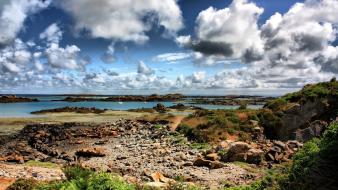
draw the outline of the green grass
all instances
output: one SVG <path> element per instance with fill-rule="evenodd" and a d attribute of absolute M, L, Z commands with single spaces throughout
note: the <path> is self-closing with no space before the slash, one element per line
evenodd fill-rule
<path fill-rule="evenodd" d="M 26 161 L 25 165 L 35 167 L 52 168 L 50 169 L 55 168 L 59 168 L 59 165 L 58 165 L 54 163 L 48 162 L 44 162 L 31 160 L 27 162 Z"/>
<path fill-rule="evenodd" d="M 193 143 L 189 144 L 189 147 L 193 148 L 191 149 L 203 150 L 207 150 L 211 149 L 211 145 L 207 143 Z"/>
<path fill-rule="evenodd" d="M 18 180 L 8 189 L 12 190 L 72 190 L 136 190 L 136 186 L 128 183 L 121 178 L 121 177 L 111 173 L 99 172 L 101 173 L 96 173 L 90 170 L 82 168 L 78 166 L 73 167 L 68 167 L 64 169 L 65 174 L 68 179 L 63 181 L 45 182 L 40 182 L 33 180 L 29 179 L 23 180 L 25 179 Z"/>

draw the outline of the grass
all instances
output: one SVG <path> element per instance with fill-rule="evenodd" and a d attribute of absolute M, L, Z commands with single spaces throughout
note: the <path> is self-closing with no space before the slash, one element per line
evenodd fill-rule
<path fill-rule="evenodd" d="M 189 144 L 189 147 L 193 148 L 191 149 L 203 150 L 207 150 L 211 149 L 211 145 L 208 143 L 193 143 Z"/>
<path fill-rule="evenodd" d="M 39 167 L 48 168 L 52 169 L 59 168 L 59 165 L 58 165 L 54 163 L 48 162 L 44 162 L 32 160 L 31 160 L 27 162 L 26 161 L 25 165 L 35 167 Z"/>

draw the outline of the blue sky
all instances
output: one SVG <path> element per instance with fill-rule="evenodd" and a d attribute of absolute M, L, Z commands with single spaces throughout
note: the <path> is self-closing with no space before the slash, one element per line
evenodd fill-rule
<path fill-rule="evenodd" d="M 162 1 L 152 0 L 147 1 L 127 0 L 123 2 L 79 0 L 42 1 L 38 0 L 0 0 L 0 28 L 4 32 L 0 36 L 0 93 L 60 93 L 139 94 L 179 92 L 190 94 L 278 94 L 296 90 L 305 84 L 327 80 L 337 75 L 338 69 L 337 27 L 338 23 L 337 2 L 333 0 L 283 1 L 255 0 L 166 0 Z"/>

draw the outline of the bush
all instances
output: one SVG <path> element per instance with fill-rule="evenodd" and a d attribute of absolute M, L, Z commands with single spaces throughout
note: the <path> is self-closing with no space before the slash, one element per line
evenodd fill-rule
<path fill-rule="evenodd" d="M 264 128 L 264 132 L 267 137 L 271 139 L 275 138 L 276 136 L 275 132 L 276 128 L 282 125 L 282 121 L 280 116 L 275 113 L 271 110 L 267 109 L 262 109 L 258 114 L 258 116 L 260 123 Z"/>
<path fill-rule="evenodd" d="M 293 177 L 294 178 L 300 178 L 308 174 L 309 171 L 312 166 L 313 168 L 313 166 L 317 160 L 316 161 L 316 157 L 319 152 L 319 139 L 314 139 L 304 144 L 304 147 L 294 156 L 293 161 L 293 165 L 291 169 Z"/>
<path fill-rule="evenodd" d="M 31 190 L 35 188 L 37 186 L 38 182 L 36 180 L 30 179 L 19 179 L 14 182 L 16 183 L 14 183 L 8 188 L 6 189 L 9 190 Z"/>
<path fill-rule="evenodd" d="M 189 140 L 194 141 L 201 143 L 207 142 L 208 141 L 207 136 L 203 134 L 201 130 L 198 129 L 194 129 L 187 125 L 181 123 L 177 128 L 176 130 L 180 133 L 185 135 Z"/>
<path fill-rule="evenodd" d="M 87 190 L 134 190 L 135 188 L 135 186 L 129 184 L 119 177 L 108 173 L 101 173 L 97 174 L 92 174 L 88 181 L 88 186 Z"/>
<path fill-rule="evenodd" d="M 65 167 L 63 170 L 68 180 L 76 179 L 74 180 L 81 179 L 87 179 L 91 176 L 90 175 L 94 173 L 92 170 L 83 168 L 84 167 L 78 166 L 73 166 L 69 167 Z"/>
<path fill-rule="evenodd" d="M 337 172 L 338 168 L 338 164 L 336 162 L 338 158 L 338 123 L 336 122 L 330 125 L 323 135 L 322 139 L 314 139 L 304 144 L 303 149 L 298 152 L 294 157 L 289 177 L 290 185 L 291 189 L 303 189 L 309 190 L 316 189 L 320 188 L 325 189 L 329 188 L 334 189 L 338 189 L 338 181 L 337 183 L 338 176 Z"/>

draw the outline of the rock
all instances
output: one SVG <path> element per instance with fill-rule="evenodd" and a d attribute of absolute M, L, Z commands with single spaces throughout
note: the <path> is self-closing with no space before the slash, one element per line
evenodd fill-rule
<path fill-rule="evenodd" d="M 15 153 L 13 153 L 9 155 L 4 157 L 0 157 L 0 161 L 4 161 L 11 162 L 20 163 L 20 164 L 24 163 L 24 159 L 23 156 L 19 155 Z"/>
<path fill-rule="evenodd" d="M 219 157 L 217 153 L 211 153 L 209 154 L 208 154 L 204 157 L 208 160 L 214 161 L 218 160 L 218 156 Z"/>
<path fill-rule="evenodd" d="M 229 162 L 240 161 L 245 162 L 247 158 L 247 154 L 248 150 L 252 147 L 250 145 L 244 142 L 235 142 L 230 144 L 230 147 L 228 151 L 225 155 L 222 156 L 221 160 L 224 161 Z"/>
<path fill-rule="evenodd" d="M 316 120 L 317 121 L 312 122 L 309 127 L 305 128 L 306 129 L 301 129 L 297 130 L 294 134 L 296 140 L 304 142 L 311 140 L 311 139 L 316 137 L 320 137 L 328 125 L 328 123 L 324 121 Z"/>
<path fill-rule="evenodd" d="M 102 148 L 98 148 L 94 147 L 96 148 L 84 148 L 77 151 L 76 152 L 75 154 L 78 156 L 83 157 L 104 157 L 106 155 L 105 151 L 106 150 Z"/>
<path fill-rule="evenodd" d="M 211 165 L 211 161 L 202 159 L 203 158 L 197 158 L 193 163 L 194 166 L 203 167 L 208 167 L 208 169 Z"/>
<path fill-rule="evenodd" d="M 234 154 L 240 153 L 244 153 L 246 152 L 251 148 L 250 145 L 244 142 L 235 142 L 231 144 L 229 150 L 230 153 L 236 153 Z"/>
<path fill-rule="evenodd" d="M 149 182 L 145 183 L 146 188 L 147 187 L 156 188 L 164 188 L 168 186 L 168 184 L 160 182 Z"/>
<path fill-rule="evenodd" d="M 168 107 L 172 109 L 182 110 L 187 109 L 187 106 L 183 105 L 185 104 L 179 103 L 178 104 Z"/>
<path fill-rule="evenodd" d="M 185 166 L 192 166 L 195 165 L 191 162 L 186 162 L 182 165 Z"/>
<path fill-rule="evenodd" d="M 290 140 L 292 141 L 287 141 L 286 145 L 291 149 L 298 148 L 296 149 L 303 147 L 303 144 L 295 140 Z"/>
<path fill-rule="evenodd" d="M 160 113 L 164 113 L 167 112 L 168 109 L 162 104 L 160 103 L 158 103 L 153 109 Z"/>
<path fill-rule="evenodd" d="M 194 162 L 193 164 L 194 166 L 203 167 L 208 167 L 210 169 L 216 169 L 221 168 L 226 166 L 222 163 L 218 161 L 215 161 L 205 160 L 201 158 L 197 158 Z"/>
<path fill-rule="evenodd" d="M 210 165 L 210 169 L 217 169 L 225 167 L 225 164 L 222 163 L 218 161 L 212 161 Z"/>
<path fill-rule="evenodd" d="M 222 141 L 216 146 L 215 150 L 216 152 L 223 151 L 227 150 L 229 147 L 229 143 L 226 141 Z"/>
<path fill-rule="evenodd" d="M 277 146 L 274 146 L 270 148 L 270 152 L 277 153 L 281 153 L 282 151 L 282 149 L 281 148 Z"/>
<path fill-rule="evenodd" d="M 264 152 L 262 150 L 251 148 L 253 149 L 248 150 L 246 161 L 248 163 L 256 164 L 260 164 L 263 160 Z"/>
<path fill-rule="evenodd" d="M 154 172 L 156 173 L 152 173 L 151 176 L 152 180 L 155 182 L 160 182 L 167 183 L 175 181 L 171 179 L 163 176 L 164 175 L 159 172 Z"/>
<path fill-rule="evenodd" d="M 283 149 L 284 151 L 286 148 L 285 142 L 284 144 L 282 141 L 281 141 L 276 141 L 272 142 L 275 143 L 273 144 Z"/>
<path fill-rule="evenodd" d="M 255 120 L 250 120 L 250 122 L 254 127 L 258 127 L 259 129 L 261 128 L 257 125 L 259 125 L 259 122 Z"/>

